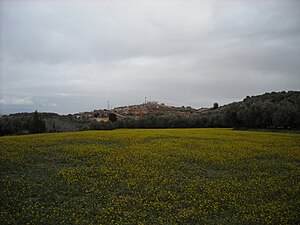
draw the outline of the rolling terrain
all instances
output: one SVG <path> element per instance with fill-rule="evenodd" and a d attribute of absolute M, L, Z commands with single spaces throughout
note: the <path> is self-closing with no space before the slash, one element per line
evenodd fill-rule
<path fill-rule="evenodd" d="M 281 92 L 273 92 L 251 97 L 247 96 L 243 101 L 235 102 L 222 106 L 215 103 L 212 108 L 205 108 L 195 109 L 189 106 L 184 106 L 178 107 L 165 105 L 164 103 L 152 102 L 147 102 L 143 104 L 127 106 L 117 107 L 113 109 L 97 109 L 93 111 L 64 115 L 60 115 L 53 113 L 21 113 L 0 116 L 0 136 L 50 132 L 65 132 L 89 130 L 109 130 L 121 128 L 206 128 L 210 127 L 246 129 L 291 130 L 295 131 L 300 129 L 300 91 Z"/>

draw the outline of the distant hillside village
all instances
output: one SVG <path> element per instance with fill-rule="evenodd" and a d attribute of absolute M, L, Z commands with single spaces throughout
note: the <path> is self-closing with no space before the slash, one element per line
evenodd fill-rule
<path fill-rule="evenodd" d="M 210 110 L 209 108 L 195 109 L 189 106 L 176 107 L 174 106 L 168 106 L 163 103 L 159 103 L 156 101 L 150 101 L 143 104 L 118 107 L 111 109 L 98 109 L 91 112 L 85 112 L 74 114 L 75 119 L 88 120 L 94 120 L 100 122 L 104 121 L 105 122 L 109 121 L 109 115 L 113 113 L 116 115 L 117 119 L 125 119 L 123 118 L 137 119 L 142 117 L 151 115 L 158 116 L 166 115 L 171 116 L 177 115 L 180 116 L 188 116 L 195 115 L 199 113 L 207 112 Z"/>
<path fill-rule="evenodd" d="M 210 108 L 195 109 L 188 106 L 176 107 L 167 105 L 153 101 L 149 101 L 139 105 L 134 105 L 112 108 L 114 109 L 97 109 L 92 111 L 66 115 L 60 115 L 53 113 L 19 113 L 8 115 L 4 115 L 0 117 L 0 135 L 14 135 L 35 133 L 52 132 L 80 131 L 85 130 L 108 130 L 122 128 L 196 128 L 219 127 L 230 127 L 240 129 L 277 129 L 300 130 L 300 91 L 274 92 L 256 96 L 247 96 L 243 101 L 231 103 L 220 107 L 217 102 Z"/>

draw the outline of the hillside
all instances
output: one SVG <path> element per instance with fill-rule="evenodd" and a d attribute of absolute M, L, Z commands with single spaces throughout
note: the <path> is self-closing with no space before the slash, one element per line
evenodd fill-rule
<path fill-rule="evenodd" d="M 247 96 L 244 100 L 240 102 L 232 103 L 224 107 L 224 119 L 230 126 L 235 127 L 258 128 L 300 128 L 300 91 L 292 91 L 286 92 L 278 92 L 266 93 L 262 95 L 254 96 L 251 97 Z"/>
<path fill-rule="evenodd" d="M 227 105 L 216 108 L 207 108 L 195 109 L 189 106 L 178 107 L 165 105 L 164 103 L 152 102 L 148 102 L 144 104 L 119 107 L 110 110 L 104 109 L 100 109 L 85 113 L 75 114 L 75 117 L 79 119 L 89 119 L 94 120 L 94 118 L 103 118 L 104 122 L 110 113 L 116 114 L 121 119 L 139 119 L 151 116 L 157 117 L 161 116 L 166 117 L 183 117 L 188 118 L 201 115 L 216 114 L 223 114 L 227 113 L 227 117 L 231 123 L 236 123 L 235 119 L 238 120 L 246 114 L 256 114 L 251 116 L 258 120 L 256 124 L 245 124 L 245 126 L 265 126 L 266 122 L 262 122 L 258 117 L 261 114 L 268 114 L 270 117 L 265 119 L 271 121 L 273 118 L 278 120 L 278 116 L 284 120 L 288 116 L 296 118 L 300 110 L 300 91 L 292 91 L 286 92 L 282 92 L 278 92 L 266 93 L 262 95 L 252 96 L 253 97 L 247 96 L 243 101 L 231 103 Z M 230 118 L 229 114 L 233 111 L 237 114 L 237 118 Z M 291 121 L 287 123 L 299 122 L 297 121 Z M 250 116 L 247 120 L 251 120 Z M 279 126 L 281 122 L 277 122 Z"/>
<path fill-rule="evenodd" d="M 165 105 L 164 103 L 152 102 L 148 102 L 143 104 L 118 107 L 109 110 L 105 109 L 98 109 L 91 112 L 87 112 L 75 114 L 75 118 L 80 119 L 86 119 L 103 118 L 103 122 L 107 118 L 109 114 L 113 113 L 117 115 L 121 119 L 127 118 L 134 119 L 139 119 L 146 116 L 183 116 L 187 117 L 211 110 L 207 108 L 201 109 L 195 109 L 189 106 L 185 106 L 179 107 Z"/>
<path fill-rule="evenodd" d="M 98 129 L 133 128 L 161 128 L 204 127 L 224 127 L 247 128 L 274 129 L 300 129 L 300 91 L 292 91 L 274 92 L 256 96 L 248 96 L 242 101 L 236 102 L 216 108 L 207 108 L 195 109 L 189 106 L 175 107 L 156 102 L 148 102 L 144 104 L 119 107 L 111 109 L 96 109 L 92 111 L 66 115 L 60 115 L 52 113 L 39 113 L 39 117 L 45 124 L 45 132 L 59 132 Z M 18 114 L 5 115 L 0 117 L 0 135 L 15 134 L 24 134 L 31 133 L 31 129 L 33 113 L 16 113 Z M 112 114 L 116 116 L 116 122 L 112 123 L 108 118 Z"/>

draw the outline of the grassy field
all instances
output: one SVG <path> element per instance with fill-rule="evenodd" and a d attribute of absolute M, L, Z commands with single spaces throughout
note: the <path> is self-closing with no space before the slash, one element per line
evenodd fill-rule
<path fill-rule="evenodd" d="M 1 175 L 1 217 L 0 224 L 300 224 L 300 165 L 300 134 L 294 134 L 238 131 L 227 129 L 181 129 L 147 130 L 131 130 L 94 131 L 71 133 L 60 133 L 4 137 L 0 137 Z"/>

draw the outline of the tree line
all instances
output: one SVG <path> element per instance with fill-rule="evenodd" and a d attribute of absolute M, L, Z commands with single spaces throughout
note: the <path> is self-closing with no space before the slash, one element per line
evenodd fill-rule
<path fill-rule="evenodd" d="M 274 92 L 252 97 L 248 96 L 241 102 L 235 102 L 219 108 L 217 103 L 214 103 L 212 109 L 205 113 L 199 113 L 198 115 L 188 116 L 184 116 L 150 115 L 141 117 L 137 119 L 131 119 L 129 118 L 101 124 L 95 125 L 94 129 L 137 128 L 202 128 L 227 127 L 238 128 L 269 129 L 300 129 L 300 92 L 296 91 L 291 91 L 287 92 L 283 91 L 278 93 Z"/>
<path fill-rule="evenodd" d="M 275 93 L 277 92 L 268 93 L 258 96 L 251 97 L 247 96 L 242 102 L 234 103 L 230 104 L 226 109 L 224 113 L 224 122 L 226 122 L 228 126 L 232 127 L 259 128 L 286 128 L 300 128 L 300 91 L 290 91 L 288 92 L 283 92 Z"/>
<path fill-rule="evenodd" d="M 140 117 L 137 119 L 128 118 L 120 119 L 113 113 L 109 115 L 109 121 L 105 122 L 87 121 L 79 121 L 74 119 L 71 115 L 63 116 L 52 114 L 42 113 L 41 117 L 37 111 L 33 114 L 17 114 L 10 116 L 5 116 L 0 118 L 0 135 L 6 135 L 49 132 L 78 131 L 83 130 L 108 130 L 122 128 L 203 128 L 226 127 L 250 129 L 300 129 L 300 91 L 292 91 L 284 92 L 274 92 L 252 97 L 248 96 L 242 101 L 233 103 L 220 107 L 215 102 L 212 108 L 204 113 L 200 113 L 192 116 L 166 115 L 151 115 Z"/>
<path fill-rule="evenodd" d="M 60 115 L 53 113 L 41 113 L 37 112 L 31 113 L 18 113 L 9 115 L 5 115 L 0 117 L 0 136 L 7 135 L 16 135 L 29 134 L 51 132 L 68 132 L 77 131 L 88 130 L 92 129 L 92 123 L 88 121 L 81 121 L 77 120 L 71 115 Z"/>

